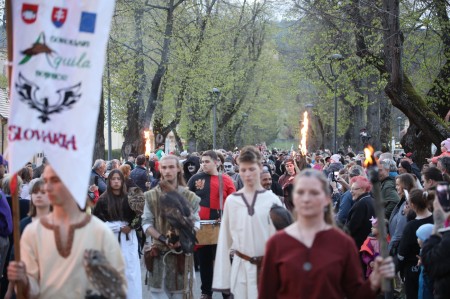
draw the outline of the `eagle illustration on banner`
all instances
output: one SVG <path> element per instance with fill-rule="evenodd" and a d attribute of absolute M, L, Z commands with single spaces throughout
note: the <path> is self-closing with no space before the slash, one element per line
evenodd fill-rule
<path fill-rule="evenodd" d="M 37 93 L 39 89 L 39 86 L 28 80 L 20 73 L 19 74 L 18 84 L 16 82 L 16 88 L 20 96 L 20 100 L 28 104 L 30 108 L 35 109 L 41 113 L 41 114 L 38 118 L 44 123 L 50 120 L 49 115 L 55 113 L 59 113 L 67 109 L 69 109 L 80 99 L 81 95 L 79 91 L 81 87 L 81 82 L 73 86 L 57 90 L 56 92 L 59 96 L 59 100 L 53 104 L 49 104 L 49 97 L 38 98 Z"/>

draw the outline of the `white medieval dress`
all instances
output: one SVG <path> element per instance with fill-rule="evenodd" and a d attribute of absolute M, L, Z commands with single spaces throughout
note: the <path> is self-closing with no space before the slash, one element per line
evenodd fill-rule
<path fill-rule="evenodd" d="M 138 252 L 138 241 L 136 232 L 133 228 L 128 234 L 120 233 L 120 229 L 121 227 L 129 225 L 128 223 L 121 221 L 116 221 L 112 222 L 104 222 L 113 232 L 117 241 L 118 239 L 120 244 L 122 254 L 125 261 L 126 268 L 125 269 L 125 274 L 128 286 L 127 295 L 127 299 L 138 299 L 142 298 L 142 293 L 141 270 L 139 257 Z"/>
<path fill-rule="evenodd" d="M 98 292 L 88 279 L 84 265 L 84 254 L 86 249 L 93 249 L 102 252 L 112 267 L 118 271 L 124 279 L 124 271 L 125 265 L 117 241 L 104 223 L 95 217 L 87 215 L 83 221 L 70 227 L 67 244 L 63 244 L 60 237 L 59 228 L 50 221 L 53 217 L 43 217 L 29 224 L 24 231 L 20 243 L 21 260 L 25 263 L 29 284 L 29 293 L 27 298 L 34 299 L 63 299 L 84 298 L 88 290 Z"/>
<path fill-rule="evenodd" d="M 253 299 L 258 297 L 257 284 L 257 266 L 241 258 L 235 254 L 233 259 L 233 263 L 230 262 L 230 251 L 235 250 L 250 257 L 260 257 L 264 255 L 266 242 L 276 231 L 276 230 L 270 218 L 270 209 L 275 204 L 282 206 L 280 199 L 270 191 L 265 190 L 256 192 L 252 205 L 250 206 L 242 193 L 238 192 L 234 193 L 227 197 L 221 223 L 215 261 L 213 280 L 213 290 L 223 292 L 231 292 L 235 298 L 244 299 Z"/>
<path fill-rule="evenodd" d="M 111 229 L 114 234 L 115 238 L 120 244 L 122 255 L 125 261 L 125 275 L 128 287 L 127 292 L 127 299 L 142 299 L 142 293 L 141 270 L 138 249 L 139 242 L 137 238 L 136 231 L 133 229 L 127 234 L 121 232 L 120 229 L 125 226 L 130 226 L 133 220 L 136 215 L 134 211 L 132 211 L 128 203 L 128 199 L 125 195 L 123 198 L 117 197 L 116 200 L 122 200 L 122 211 L 123 219 L 113 219 L 108 211 L 106 198 L 108 195 L 106 191 L 100 197 L 93 211 L 93 214 L 105 222 L 106 225 Z"/>

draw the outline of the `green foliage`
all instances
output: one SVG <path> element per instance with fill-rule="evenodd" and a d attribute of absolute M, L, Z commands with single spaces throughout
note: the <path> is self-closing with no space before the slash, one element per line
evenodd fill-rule
<path fill-rule="evenodd" d="M 212 105 L 217 101 L 219 147 L 231 148 L 244 143 L 253 144 L 265 141 L 270 145 L 282 127 L 288 127 L 294 137 L 298 136 L 300 114 L 308 103 L 314 104 L 314 112 L 320 119 L 327 135 L 333 125 L 333 102 L 336 82 L 339 113 L 338 135 L 342 136 L 355 128 L 356 115 L 351 114 L 355 107 L 363 107 L 358 125 L 364 126 L 370 120 L 365 109 L 374 108 L 384 95 L 385 80 L 373 66 L 367 64 L 356 55 L 355 31 L 363 30 L 367 37 L 367 49 L 376 54 L 384 52 L 383 26 L 379 17 L 381 5 L 378 1 L 361 1 L 360 6 L 363 19 L 361 24 L 350 18 L 348 9 L 349 1 L 281 1 L 290 8 L 282 21 L 275 21 L 280 1 L 218 1 L 214 5 L 211 16 L 207 16 L 207 5 L 201 1 L 185 0 L 175 11 L 169 58 L 159 92 L 153 123 L 163 127 L 175 122 L 173 128 L 182 139 L 202 150 L 212 146 Z M 160 61 L 167 15 L 164 10 L 149 7 L 144 0 L 131 1 L 118 0 L 116 8 L 108 51 L 113 124 L 114 131 L 122 132 L 127 120 L 127 103 L 133 100 L 137 82 L 145 76 L 147 84 L 142 92 L 145 100 L 140 110 L 144 113 L 150 92 L 151 81 Z M 446 59 L 442 50 L 441 29 L 434 13 L 427 10 L 424 1 L 403 1 L 401 5 L 401 25 L 405 40 L 403 51 L 403 69 L 410 77 L 421 96 L 425 96 Z M 140 41 L 144 46 L 145 74 L 136 72 L 136 45 Z M 334 78 L 331 73 L 329 55 L 339 52 L 346 59 L 333 62 Z M 144 34 L 140 40 L 136 40 L 136 29 L 139 24 Z M 142 23 L 136 24 L 136 13 L 139 9 L 143 14 Z M 213 96 L 211 92 L 213 87 L 220 88 L 220 97 Z M 105 75 L 104 86 L 105 98 L 108 98 L 108 81 Z M 164 6 L 170 1 L 158 0 L 150 4 Z M 428 102 L 439 100 L 427 97 Z"/>
<path fill-rule="evenodd" d="M 121 150 L 122 149 L 112 149 L 111 152 L 111 158 L 114 159 L 120 159 L 122 157 Z M 107 160 L 108 158 L 108 151 L 106 148 L 105 153 L 104 159 Z"/>
<path fill-rule="evenodd" d="M 8 80 L 6 76 L 4 75 L 0 75 L 0 88 L 4 89 L 8 88 Z"/>

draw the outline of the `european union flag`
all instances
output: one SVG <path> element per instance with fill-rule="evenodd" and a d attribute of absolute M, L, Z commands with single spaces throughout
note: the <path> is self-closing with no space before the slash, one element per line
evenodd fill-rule
<path fill-rule="evenodd" d="M 95 29 L 96 15 L 95 13 L 83 12 L 82 12 L 81 16 L 80 27 L 79 31 L 81 32 L 94 33 Z"/>

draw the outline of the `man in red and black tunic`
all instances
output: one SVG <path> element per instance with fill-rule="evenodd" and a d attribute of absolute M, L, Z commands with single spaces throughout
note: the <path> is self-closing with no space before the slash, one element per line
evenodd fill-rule
<path fill-rule="evenodd" d="M 210 150 L 202 154 L 201 161 L 203 172 L 197 174 L 191 177 L 188 183 L 189 190 L 195 193 L 200 197 L 200 220 L 214 220 L 220 218 L 221 213 L 221 209 L 219 191 L 219 174 L 217 169 L 218 163 L 218 157 L 215 151 Z M 201 287 L 202 293 L 201 299 L 207 299 L 212 298 L 212 287 L 213 271 L 216 248 L 216 245 L 207 245 L 199 247 L 198 251 L 200 270 L 200 274 L 202 283 Z M 233 181 L 227 174 L 222 175 L 223 187 L 223 205 L 227 196 L 236 191 Z"/>

